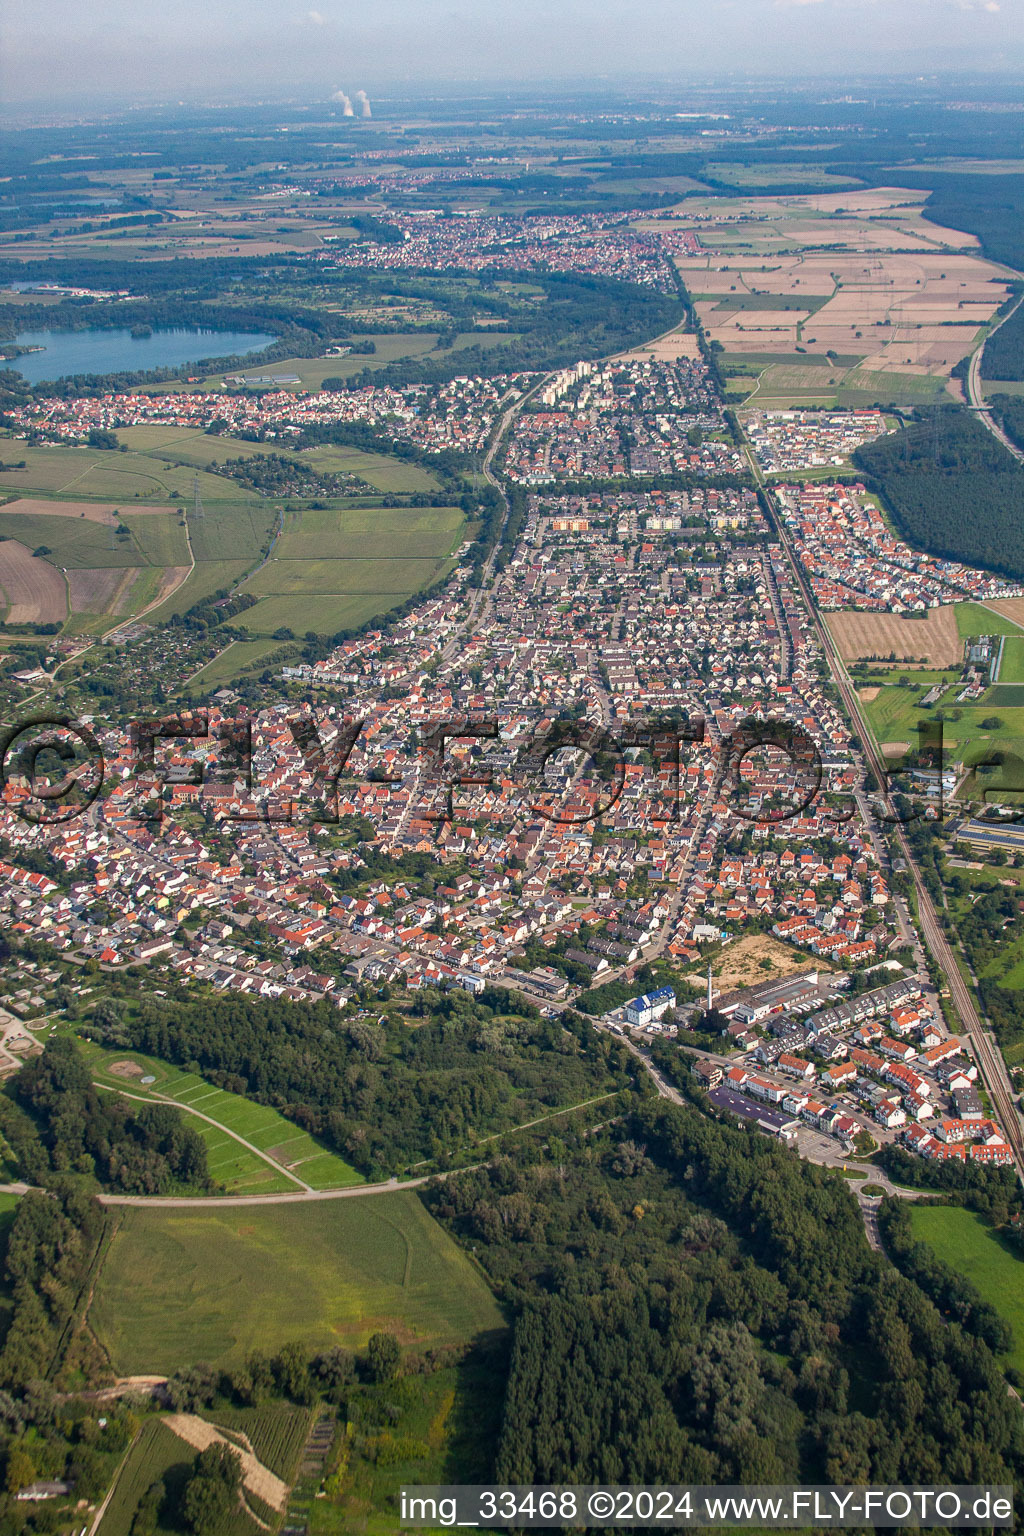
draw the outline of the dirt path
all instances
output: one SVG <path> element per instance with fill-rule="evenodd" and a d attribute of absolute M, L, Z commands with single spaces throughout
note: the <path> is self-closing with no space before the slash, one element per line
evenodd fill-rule
<path fill-rule="evenodd" d="M 117 1093 L 123 1097 L 144 1103 L 157 1102 L 171 1106 L 200 1119 L 222 1131 L 267 1164 L 293 1181 L 305 1194 L 313 1193 L 312 1187 L 268 1154 L 219 1121 L 194 1108 L 187 1104 L 157 1093 L 147 1095 L 133 1094 L 124 1089 L 111 1087 L 107 1084 L 97 1083 L 98 1088 Z"/>
<path fill-rule="evenodd" d="M 262 1464 L 251 1451 L 243 1450 L 212 1425 L 194 1415 L 175 1413 L 162 1416 L 162 1420 L 178 1437 L 198 1451 L 202 1451 L 215 1444 L 223 1444 L 235 1451 L 241 1462 L 243 1487 L 281 1514 L 285 1511 L 290 1490 L 287 1484 Z"/>

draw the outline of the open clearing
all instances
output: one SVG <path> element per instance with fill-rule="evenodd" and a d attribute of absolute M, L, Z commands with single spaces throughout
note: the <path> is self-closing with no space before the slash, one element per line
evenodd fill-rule
<path fill-rule="evenodd" d="M 911 619 L 890 613 L 854 611 L 826 611 L 823 616 L 844 661 L 877 657 L 884 660 L 893 655 L 897 661 L 909 661 L 936 667 L 958 665 L 962 658 L 962 644 L 953 605 L 928 610 L 922 619 Z"/>
<path fill-rule="evenodd" d="M 125 1208 L 96 1284 L 88 1319 L 119 1373 L 168 1372 L 201 1359 L 220 1366 L 243 1359 L 253 1348 L 271 1352 L 290 1340 L 318 1349 L 337 1343 L 360 1348 L 371 1333 L 384 1328 L 421 1347 L 463 1340 L 503 1326 L 501 1312 L 471 1261 L 433 1220 L 410 1190 L 360 1199 L 268 1207 L 183 1209 Z"/>
<path fill-rule="evenodd" d="M 284 452 L 327 472 L 357 474 L 381 492 L 435 492 L 440 484 L 432 474 L 417 465 L 383 454 L 332 444 L 304 450 L 295 450 L 288 444 L 275 440 L 264 443 L 255 443 L 228 435 L 218 436 L 196 429 L 170 425 L 141 425 L 118 431 L 119 440 L 152 457 L 201 469 L 215 470 L 229 459 L 246 459 Z"/>
<path fill-rule="evenodd" d="M 777 979 L 808 968 L 813 962 L 807 954 L 792 948 L 766 935 L 750 935 L 730 944 L 712 963 L 712 973 L 720 990 L 724 992 L 772 979 Z M 817 968 L 823 971 L 830 968 L 818 961 Z"/>
<path fill-rule="evenodd" d="M 944 1262 L 967 1277 L 985 1299 L 1014 1329 L 1014 1346 L 1004 1361 L 1024 1371 L 1024 1264 L 978 1214 L 953 1206 L 914 1205 L 909 1209 L 914 1236 L 928 1244 Z"/>
<path fill-rule="evenodd" d="M 442 578 L 451 568 L 451 555 L 461 542 L 466 525 L 464 516 L 458 508 L 378 508 L 312 509 L 286 513 L 284 528 L 271 559 L 242 586 L 261 601 L 236 618 L 235 625 L 253 635 L 272 635 L 281 627 L 302 634 L 311 629 L 328 634 L 356 625 Z"/>
<path fill-rule="evenodd" d="M 67 591 L 61 574 L 43 558 L 37 557 L 24 545 L 9 537 L 0 544 L 0 587 L 6 607 L 5 622 L 11 624 L 34 623 L 62 623 L 67 616 Z"/>
<path fill-rule="evenodd" d="M 163 1098 L 195 1112 L 188 1122 L 206 1141 L 210 1174 L 231 1194 L 261 1193 L 294 1191 L 303 1184 L 316 1189 L 339 1188 L 364 1182 L 352 1167 L 274 1109 L 212 1085 L 203 1078 L 140 1052 L 109 1052 L 89 1041 L 79 1042 L 96 1081 L 102 1086 L 128 1088 L 132 1095 Z M 241 1137 L 264 1156 L 258 1157 L 234 1138 Z M 143 1076 L 154 1079 L 150 1084 L 140 1084 Z"/>

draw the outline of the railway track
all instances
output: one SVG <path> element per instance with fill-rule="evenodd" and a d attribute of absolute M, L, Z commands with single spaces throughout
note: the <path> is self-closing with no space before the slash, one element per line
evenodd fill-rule
<path fill-rule="evenodd" d="M 945 978 L 964 1035 L 969 1042 L 986 1089 L 1016 1161 L 1017 1176 L 1024 1184 L 1024 1130 L 1002 1056 L 981 1016 L 940 923 L 902 828 L 896 827 L 896 836 L 915 888 L 920 924 L 927 948 Z M 751 457 L 751 464 L 759 484 L 767 494 L 771 519 L 809 613 L 849 717 L 860 734 L 865 755 L 879 785 L 886 783 L 886 770 L 830 632 L 818 613 L 807 581 L 757 464 Z"/>

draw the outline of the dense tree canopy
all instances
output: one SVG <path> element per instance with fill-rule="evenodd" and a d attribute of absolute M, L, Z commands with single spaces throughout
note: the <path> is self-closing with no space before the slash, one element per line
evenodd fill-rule
<path fill-rule="evenodd" d="M 1024 469 L 969 411 L 955 408 L 934 411 L 908 428 L 865 445 L 855 454 L 855 464 L 881 493 L 901 533 L 912 546 L 940 557 L 964 561 L 1018 579 L 1024 578 Z"/>

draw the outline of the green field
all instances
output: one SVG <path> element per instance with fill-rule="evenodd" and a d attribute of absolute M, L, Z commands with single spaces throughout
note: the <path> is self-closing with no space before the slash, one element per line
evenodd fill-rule
<path fill-rule="evenodd" d="M 97 1084 L 142 1098 L 161 1097 L 198 1112 L 188 1122 L 202 1135 L 207 1145 L 210 1174 L 231 1194 L 297 1191 L 304 1186 L 316 1189 L 340 1188 L 363 1182 L 353 1168 L 275 1110 L 214 1086 L 203 1078 L 136 1051 L 111 1051 L 87 1041 L 79 1042 Z M 111 1072 L 111 1065 L 129 1061 L 143 1070 L 131 1076 Z M 153 1083 L 145 1086 L 140 1080 L 142 1075 L 153 1076 Z M 240 1143 L 236 1136 L 251 1144 L 256 1153 Z"/>
<path fill-rule="evenodd" d="M 998 686 L 1002 688 L 1012 685 L 1024 685 L 1024 634 L 1000 631 L 1007 636 L 1002 643 L 998 679 Z"/>
<path fill-rule="evenodd" d="M 286 512 L 284 530 L 269 561 L 242 587 L 261 601 L 236 619 L 236 625 L 253 635 L 272 635 L 281 627 L 302 635 L 311 630 L 329 634 L 360 624 L 442 578 L 451 568 L 450 556 L 464 537 L 467 522 L 457 508 L 373 508 L 314 510 Z"/>
<path fill-rule="evenodd" d="M 319 592 L 306 597 L 291 595 L 275 595 L 261 598 L 257 604 L 235 620 L 234 627 L 245 629 L 249 634 L 271 637 L 280 629 L 288 629 L 301 638 L 309 631 L 330 636 L 346 629 L 353 629 L 396 606 L 409 593 L 366 591 L 358 593 L 333 593 Z"/>
<path fill-rule="evenodd" d="M 280 648 L 281 643 L 268 636 L 259 639 L 233 642 L 212 661 L 198 671 L 191 680 L 190 686 L 198 692 L 209 692 L 226 685 L 246 671 L 252 669 L 270 653 Z"/>
<path fill-rule="evenodd" d="M 977 1214 L 958 1207 L 911 1205 L 910 1215 L 914 1237 L 928 1243 L 943 1261 L 967 1277 L 985 1300 L 1010 1324 L 1014 1332 L 1014 1347 L 1005 1359 L 1019 1371 L 1024 1371 L 1024 1263 Z"/>
<path fill-rule="evenodd" d="M 145 619 L 147 623 L 166 622 L 174 613 L 183 613 L 202 600 L 222 590 L 228 591 L 244 578 L 253 565 L 253 558 L 245 559 L 212 560 L 199 563 L 183 585 Z"/>
<path fill-rule="evenodd" d="M 128 511 L 122 519 L 131 531 L 133 540 L 148 563 L 154 566 L 188 566 L 190 562 L 183 516 L 179 512 L 163 513 L 150 512 L 133 514 Z"/>
<path fill-rule="evenodd" d="M 333 510 L 311 509 L 286 514 L 284 531 L 276 547 L 274 563 L 305 562 L 343 562 L 367 565 L 395 561 L 447 558 L 460 541 L 466 519 L 460 508 L 378 508 Z M 360 580 L 351 590 L 359 590 L 363 584 Z"/>
<path fill-rule="evenodd" d="M 158 1480 L 164 1480 L 170 1502 L 178 1496 L 192 1468 L 196 1453 L 156 1417 L 146 1420 L 118 1475 L 110 1501 L 99 1527 L 98 1536 L 131 1536 L 132 1523 L 140 1501 L 150 1486 Z M 260 1527 L 240 1509 L 217 1536 L 259 1536 Z M 153 1536 L 181 1536 L 181 1529 L 176 1522 L 164 1524 L 161 1520 Z"/>
<path fill-rule="evenodd" d="M 242 1408 L 224 1406 L 203 1415 L 232 1438 L 241 1433 L 248 1439 L 256 1456 L 268 1469 L 288 1483 L 293 1481 L 298 1460 L 308 1435 L 311 1419 L 311 1410 L 286 1403 L 274 1403 L 258 1407 Z"/>
<path fill-rule="evenodd" d="M 851 365 L 849 359 L 830 360 L 821 354 L 809 353 L 804 357 L 794 354 L 730 354 L 729 363 L 745 372 L 760 368 L 760 375 L 746 403 L 761 408 L 783 408 L 789 405 L 817 405 L 835 408 L 859 408 L 876 404 L 911 405 L 936 400 L 944 395 L 944 378 L 895 372 L 873 372 L 864 365 Z"/>
<path fill-rule="evenodd" d="M 991 707 L 998 709 L 1016 709 L 1024 707 L 1024 683 L 1005 684 L 1001 683 L 988 689 L 983 697 L 983 702 L 986 708 Z"/>
<path fill-rule="evenodd" d="M 960 639 L 989 634 L 1024 638 L 1020 626 L 1011 619 L 981 604 L 970 602 L 954 604 L 954 610 Z"/>
<path fill-rule="evenodd" d="M 326 445 L 302 452 L 301 459 L 326 472 L 356 474 L 380 491 L 399 493 L 432 492 L 440 489 L 440 484 L 434 475 L 418 465 L 384 455 L 338 445 Z"/>
<path fill-rule="evenodd" d="M 377 370 L 398 359 L 421 356 L 434 350 L 438 333 L 414 331 L 412 332 L 377 335 L 371 338 L 377 347 L 374 354 L 348 354 L 344 356 L 311 358 L 297 357 L 282 359 L 271 365 L 255 366 L 249 370 L 230 369 L 231 374 L 254 375 L 267 374 L 284 375 L 293 374 L 299 376 L 300 386 L 282 386 L 288 388 L 320 389 L 325 378 L 335 377 L 348 378 L 366 368 Z M 204 386 L 219 384 L 224 375 L 219 373 L 203 379 Z"/>
<path fill-rule="evenodd" d="M 229 459 L 246 459 L 283 451 L 278 441 L 255 443 L 231 436 L 211 435 L 199 429 L 187 429 L 174 425 L 147 425 L 118 430 L 119 441 L 155 458 L 200 469 L 215 468 Z M 329 472 L 357 474 L 381 491 L 399 493 L 438 490 L 436 477 L 420 467 L 389 456 L 336 445 L 326 445 L 295 454 L 304 461 Z M 294 451 L 284 445 L 289 455 Z"/>
<path fill-rule="evenodd" d="M 118 538 L 114 529 L 89 519 L 37 514 L 24 514 L 0 509 L 0 533 L 17 540 L 31 550 L 44 547 L 52 551 L 49 559 L 51 564 L 69 569 L 112 567 L 121 568 L 145 565 L 145 559 L 133 540 Z M 160 514 L 153 513 L 146 516 L 163 519 Z M 162 515 L 173 519 L 174 514 Z"/>
<path fill-rule="evenodd" d="M 362 1197 L 267 1207 L 180 1209 L 126 1208 L 96 1284 L 88 1321 L 120 1374 L 169 1373 L 184 1363 L 203 1359 L 217 1365 L 240 1361 L 253 1349 L 272 1350 L 296 1339 L 315 1349 L 338 1343 L 358 1348 L 374 1330 L 390 1329 L 405 1343 L 427 1346 L 467 1339 L 502 1327 L 502 1317 L 488 1288 L 469 1259 L 436 1224 L 410 1190 Z"/>
<path fill-rule="evenodd" d="M 25 469 L 5 469 L 0 480 L 0 490 L 7 494 L 34 495 L 80 500 L 127 501 L 134 499 L 164 501 L 176 491 L 183 499 L 192 495 L 195 470 L 191 467 L 177 467 L 159 458 L 132 451 L 125 453 L 81 447 L 32 447 L 17 442 L 17 459 L 27 461 Z M 199 471 L 200 490 L 204 499 L 232 499 L 238 495 L 237 487 L 225 478 Z"/>

